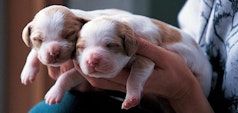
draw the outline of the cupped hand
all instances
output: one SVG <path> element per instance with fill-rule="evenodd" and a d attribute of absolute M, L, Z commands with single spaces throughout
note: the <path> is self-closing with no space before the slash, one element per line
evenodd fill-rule
<path fill-rule="evenodd" d="M 195 78 L 187 66 L 186 62 L 184 61 L 182 57 L 175 53 L 167 50 L 163 48 L 152 44 L 140 38 L 137 38 L 139 45 L 137 52 L 137 54 L 144 56 L 152 60 L 155 64 L 155 68 L 151 76 L 150 76 L 145 84 L 143 93 L 147 93 L 159 95 L 163 97 L 170 98 L 179 98 L 179 96 L 182 96 L 191 89 L 191 84 L 195 84 L 192 82 L 196 82 Z M 92 86 L 105 89 L 116 90 L 125 92 L 126 90 L 126 82 L 129 74 L 129 70 L 127 69 L 123 69 L 119 74 L 119 75 L 113 78 L 108 79 L 100 78 L 93 78 L 83 74 L 81 71 L 80 67 L 78 65 L 77 61 L 74 61 L 75 66 L 78 71 L 89 81 Z"/>
<path fill-rule="evenodd" d="M 186 63 L 182 57 L 175 53 L 167 50 L 163 48 L 152 44 L 141 38 L 137 38 L 138 42 L 139 42 L 139 46 L 137 50 L 137 54 L 141 55 L 150 59 L 155 63 L 155 67 L 153 72 L 145 83 L 143 91 L 144 94 L 151 94 L 159 97 L 163 97 L 169 101 L 171 105 L 177 113 L 214 113 L 202 90 L 198 82 L 193 74 L 188 67 Z M 120 72 L 118 76 L 109 79 L 99 78 L 93 78 L 83 74 L 77 62 L 78 61 L 74 61 L 75 67 L 89 82 L 92 86 L 104 89 L 114 90 L 126 92 L 126 83 L 130 70 L 124 69 Z"/>
<path fill-rule="evenodd" d="M 67 71 L 68 71 L 73 68 L 75 68 L 74 65 L 73 60 L 70 60 L 68 61 L 62 65 L 58 67 L 47 66 L 49 76 L 56 81 L 59 76 Z M 82 92 L 93 91 L 97 91 L 102 90 L 91 86 L 91 84 L 86 80 L 84 81 L 81 82 L 83 83 L 79 83 L 81 84 L 76 87 L 72 89 L 74 90 L 78 90 Z M 81 76 L 80 74 L 77 76 Z"/>
<path fill-rule="evenodd" d="M 49 76 L 53 79 L 55 80 L 63 73 L 73 68 L 74 68 L 74 66 L 72 60 L 68 60 L 67 62 L 62 65 L 58 67 L 47 66 Z"/>

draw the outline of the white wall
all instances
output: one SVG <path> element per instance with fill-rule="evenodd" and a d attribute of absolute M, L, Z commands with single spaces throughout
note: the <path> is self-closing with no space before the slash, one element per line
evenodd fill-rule
<path fill-rule="evenodd" d="M 5 100 L 5 92 L 4 87 L 5 89 L 6 74 L 5 69 L 6 71 L 6 61 L 5 63 L 6 59 L 5 52 L 6 37 L 5 33 L 6 35 L 5 22 L 5 10 L 6 6 L 5 4 L 5 0 L 0 0 L 0 113 L 5 113 L 5 106 L 4 106 L 6 101 Z"/>

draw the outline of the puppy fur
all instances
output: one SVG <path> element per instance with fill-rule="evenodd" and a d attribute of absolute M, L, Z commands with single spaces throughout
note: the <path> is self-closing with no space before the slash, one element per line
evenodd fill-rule
<path fill-rule="evenodd" d="M 85 11 L 77 9 L 70 9 L 64 6 L 58 5 L 52 5 L 41 10 L 37 13 L 32 21 L 27 24 L 23 30 L 22 35 L 23 40 L 26 45 L 27 46 L 32 48 L 28 56 L 25 64 L 22 71 L 21 76 L 21 82 L 26 85 L 33 82 L 37 75 L 40 69 L 40 65 L 41 63 L 48 66 L 54 67 L 58 67 L 66 63 L 71 62 L 75 49 L 76 41 L 78 37 L 78 33 L 83 25 L 84 24 L 91 19 L 101 15 L 115 15 L 115 11 L 117 12 L 121 10 L 112 9 L 102 10 L 89 11 Z M 53 87 L 48 91 L 45 97 L 46 103 L 51 104 L 59 103 L 61 100 L 65 92 L 75 86 L 82 82 L 83 79 L 75 68 L 72 69 L 60 75 L 57 80 Z M 121 13 L 126 13 L 128 12 L 121 11 Z"/>
<path fill-rule="evenodd" d="M 152 72 L 154 68 L 154 64 L 151 60 L 141 56 L 135 54 L 138 44 L 135 38 L 138 36 L 145 39 L 154 44 L 162 47 L 166 49 L 177 53 L 182 56 L 200 83 L 205 95 L 208 96 L 210 91 L 211 79 L 211 66 L 207 58 L 207 57 L 194 40 L 189 35 L 174 27 L 158 20 L 149 18 L 144 16 L 136 15 L 116 15 L 114 16 L 104 16 L 98 17 L 85 24 L 82 28 L 80 32 L 80 37 L 77 42 L 76 47 L 76 51 L 78 63 L 81 68 L 82 72 L 86 75 L 93 77 L 102 78 L 108 78 L 115 77 L 123 68 L 127 67 L 131 69 L 131 71 L 126 86 L 127 91 L 125 99 L 122 105 L 122 109 L 128 109 L 135 106 L 139 103 L 141 96 L 141 92 L 143 89 L 144 82 L 145 82 Z"/>

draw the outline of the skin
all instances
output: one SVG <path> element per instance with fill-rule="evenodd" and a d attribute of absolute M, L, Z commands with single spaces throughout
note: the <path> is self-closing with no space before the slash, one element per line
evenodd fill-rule
<path fill-rule="evenodd" d="M 200 86 L 198 82 L 192 73 L 187 66 L 186 62 L 182 58 L 182 57 L 175 53 L 168 51 L 165 49 L 147 42 L 144 39 L 138 38 L 137 39 L 139 43 L 139 46 L 136 53 L 149 58 L 155 62 L 155 68 L 152 74 L 148 79 L 145 84 L 143 91 L 144 95 L 154 95 L 166 98 L 177 113 L 214 113 L 209 103 L 204 95 Z M 130 71 L 125 69 L 120 72 L 120 74 L 114 78 L 106 79 L 92 78 L 88 76 L 82 75 L 86 78 L 88 82 L 85 82 L 77 88 L 77 90 L 84 91 L 99 89 L 105 89 L 116 90 L 126 92 L 126 81 Z M 64 71 L 68 69 L 73 68 L 73 62 L 70 62 L 60 68 L 49 68 L 49 73 L 52 78 L 56 79 L 59 74 Z M 81 72 L 80 68 L 75 65 L 76 69 Z"/>

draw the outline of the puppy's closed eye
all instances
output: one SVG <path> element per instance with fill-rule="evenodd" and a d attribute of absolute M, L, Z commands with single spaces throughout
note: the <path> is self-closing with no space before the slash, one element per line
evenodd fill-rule
<path fill-rule="evenodd" d="M 114 53 L 125 53 L 123 52 L 124 50 L 123 49 L 122 42 L 121 38 L 117 37 L 115 38 L 113 39 L 115 40 L 109 40 L 105 41 L 105 43 L 104 47 L 108 50 Z"/>
<path fill-rule="evenodd" d="M 76 45 L 76 49 L 78 52 L 82 52 L 84 50 L 85 46 L 85 44 L 83 40 L 80 39 L 82 38 L 79 38 L 77 44 Z"/>
<path fill-rule="evenodd" d="M 33 45 L 37 48 L 39 48 L 41 45 L 43 41 L 43 38 L 39 37 L 33 37 L 32 40 Z"/>
<path fill-rule="evenodd" d="M 110 49 L 114 49 L 122 47 L 119 45 L 119 44 L 111 42 L 112 43 L 108 43 L 104 46 L 106 46 L 106 48 Z"/>
<path fill-rule="evenodd" d="M 77 38 L 77 32 L 74 30 L 70 31 L 63 31 L 62 35 L 64 39 L 71 41 L 75 41 Z"/>
<path fill-rule="evenodd" d="M 78 50 L 82 50 L 86 47 L 83 45 L 77 45 L 76 48 Z"/>
<path fill-rule="evenodd" d="M 41 44 L 44 42 L 44 38 L 42 37 L 42 33 L 38 31 L 36 31 L 32 33 L 30 37 L 31 37 L 30 40 L 31 38 L 31 42 L 34 47 L 39 48 L 40 48 Z"/>
<path fill-rule="evenodd" d="M 123 47 L 122 47 L 121 43 L 109 42 L 111 43 L 106 43 L 105 47 L 110 51 L 112 51 L 114 53 L 121 53 L 123 51 Z"/>
<path fill-rule="evenodd" d="M 38 43 L 42 43 L 43 41 L 43 39 L 39 37 L 34 37 L 32 38 L 34 42 Z"/>

